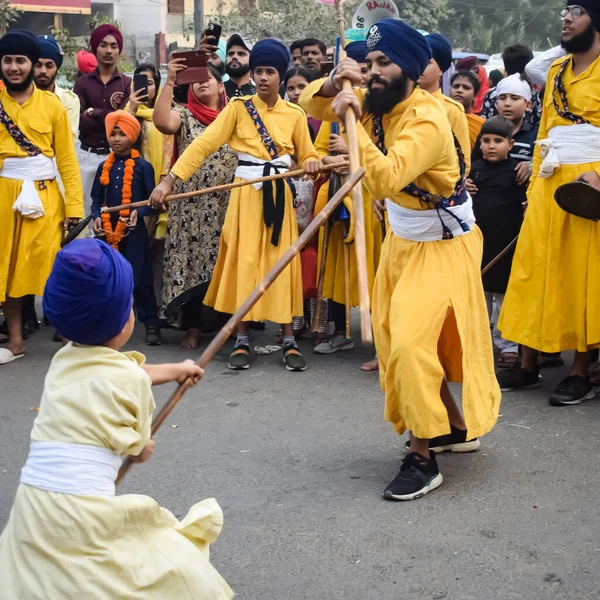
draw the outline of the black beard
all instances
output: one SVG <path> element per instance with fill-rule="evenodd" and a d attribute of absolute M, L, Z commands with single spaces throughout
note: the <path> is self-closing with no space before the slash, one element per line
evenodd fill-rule
<path fill-rule="evenodd" d="M 561 46 L 570 54 L 574 54 L 583 53 L 591 49 L 595 41 L 595 36 L 596 30 L 593 24 L 591 22 L 587 29 L 580 34 L 567 41 L 561 40 Z"/>
<path fill-rule="evenodd" d="M 50 79 L 48 84 L 46 85 L 42 85 L 37 82 L 35 82 L 36 87 L 41 90 L 45 90 L 46 91 L 51 90 L 54 85 L 56 77 L 56 75 Z"/>
<path fill-rule="evenodd" d="M 250 71 L 250 67 L 249 63 L 247 64 L 240 64 L 240 66 L 234 66 L 230 63 L 225 66 L 225 72 L 231 77 L 239 78 L 244 76 Z"/>
<path fill-rule="evenodd" d="M 26 91 L 31 85 L 33 81 L 33 66 L 31 70 L 23 82 L 19 84 L 14 84 L 8 81 L 3 72 L 0 75 L 2 80 L 6 87 L 9 92 L 14 92 L 18 93 Z"/>
<path fill-rule="evenodd" d="M 410 80 L 403 72 L 401 75 L 392 79 L 389 83 L 376 75 L 368 81 L 368 91 L 365 97 L 364 104 L 365 112 L 380 116 L 391 111 L 394 107 L 405 99 L 407 95 Z M 382 89 L 372 89 L 373 82 L 386 86 Z"/>

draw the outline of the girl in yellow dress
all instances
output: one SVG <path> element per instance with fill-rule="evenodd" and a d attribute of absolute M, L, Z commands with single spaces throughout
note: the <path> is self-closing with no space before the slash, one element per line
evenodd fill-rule
<path fill-rule="evenodd" d="M 154 206 L 161 207 L 176 180 L 188 180 L 209 156 L 226 143 L 238 153 L 239 164 L 236 174 L 236 181 L 252 179 L 289 170 L 292 154 L 309 175 L 319 172 L 323 168 L 311 141 L 304 111 L 299 107 L 279 98 L 279 89 L 291 59 L 288 50 L 280 41 L 267 39 L 257 43 L 251 53 L 250 64 L 257 87 L 257 95 L 233 99 L 201 136 L 190 145 L 151 196 Z M 237 188 L 232 191 L 220 242 L 219 256 L 204 303 L 221 312 L 233 314 L 299 235 L 290 187 L 281 181 Z M 244 318 L 238 329 L 235 348 L 229 359 L 229 369 L 240 370 L 249 368 L 250 354 L 247 322 L 268 320 L 282 324 L 284 339 L 283 350 L 285 367 L 291 371 L 305 371 L 306 364 L 293 336 L 292 317 L 304 315 L 300 258 L 297 256 Z"/>
<path fill-rule="evenodd" d="M 210 600 L 229 600 L 234 594 L 208 560 L 209 543 L 216 541 L 223 525 L 223 513 L 214 498 L 195 504 L 182 522 L 148 496 L 130 494 L 115 496 L 115 480 L 123 456 L 132 456 L 141 462 L 149 459 L 155 446 L 150 438 L 152 414 L 155 407 L 151 386 L 172 381 L 199 380 L 204 373 L 192 360 L 177 364 L 147 365 L 139 352 L 119 352 L 131 336 L 135 322 L 132 309 L 133 271 L 126 258 L 98 239 L 76 240 L 58 253 L 44 293 L 44 311 L 61 334 L 72 341 L 55 355 L 47 375 L 38 418 L 33 425 L 30 450 L 7 526 L 0 538 L 0 600 L 32 600 L 93 598 L 97 600 L 124 598 Z"/>

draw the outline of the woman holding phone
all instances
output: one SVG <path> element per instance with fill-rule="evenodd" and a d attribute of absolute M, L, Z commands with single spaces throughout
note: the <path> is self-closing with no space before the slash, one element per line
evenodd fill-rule
<path fill-rule="evenodd" d="M 202 304 L 212 276 L 218 253 L 220 236 L 229 200 L 229 191 L 187 199 L 169 204 L 165 247 L 161 313 L 173 324 L 185 329 L 186 333 L 182 346 L 189 349 L 198 348 L 200 330 L 209 330 L 220 325 L 215 312 Z M 168 79 L 154 107 L 154 126 L 165 135 L 175 135 L 174 158 L 181 155 L 195 138 L 199 137 L 214 120 L 227 103 L 221 76 L 213 66 L 208 66 L 208 80 L 200 83 L 193 83 L 189 86 L 186 104 L 172 107 L 173 91 L 176 84 L 177 73 L 185 68 L 185 59 L 175 58 L 168 63 Z M 178 182 L 173 189 L 173 194 L 182 193 L 233 182 L 238 156 L 225 144 L 207 159 L 187 182 Z"/>
<path fill-rule="evenodd" d="M 165 136 L 154 126 L 153 121 L 154 108 L 160 92 L 161 76 L 159 71 L 155 65 L 149 63 L 138 66 L 134 73 L 133 89 L 126 110 L 140 121 L 142 133 L 142 156 L 153 165 L 156 185 L 161 179 L 167 173 L 170 166 L 173 148 L 173 136 Z"/>

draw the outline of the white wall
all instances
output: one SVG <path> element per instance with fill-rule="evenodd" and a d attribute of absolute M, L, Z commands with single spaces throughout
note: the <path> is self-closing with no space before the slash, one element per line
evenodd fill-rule
<path fill-rule="evenodd" d="M 166 6 L 166 0 L 115 0 L 114 5 L 114 18 L 122 24 L 123 34 L 155 34 L 165 30 Z"/>

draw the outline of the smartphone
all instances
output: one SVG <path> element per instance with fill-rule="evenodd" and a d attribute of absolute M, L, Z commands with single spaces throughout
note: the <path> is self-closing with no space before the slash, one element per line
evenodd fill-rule
<path fill-rule="evenodd" d="M 140 90 L 145 90 L 145 95 L 148 96 L 148 89 L 149 83 L 147 74 L 144 73 L 134 74 L 133 80 L 134 88 L 134 93 L 136 93 Z"/>
<path fill-rule="evenodd" d="M 172 54 L 172 59 L 181 58 L 185 59 L 186 69 L 177 72 L 176 85 L 179 86 L 195 83 L 201 83 L 209 80 L 208 59 L 204 51 L 188 51 L 186 52 L 176 52 Z"/>
<path fill-rule="evenodd" d="M 207 37 L 211 37 L 215 39 L 214 45 L 218 45 L 222 31 L 222 26 L 217 23 L 210 21 L 207 27 L 206 34 Z"/>

